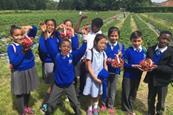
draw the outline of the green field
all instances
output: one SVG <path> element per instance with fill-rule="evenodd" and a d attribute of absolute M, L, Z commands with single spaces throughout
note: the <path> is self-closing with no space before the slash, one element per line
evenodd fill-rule
<path fill-rule="evenodd" d="M 132 31 L 139 30 L 143 32 L 144 40 L 144 46 L 147 47 L 152 45 L 157 42 L 158 31 L 163 29 L 169 30 L 173 33 L 173 17 L 171 13 L 152 13 L 138 14 L 130 13 L 126 12 L 126 17 L 124 17 L 122 12 L 117 11 L 95 12 L 91 12 L 87 11 L 85 12 L 88 17 L 89 18 L 83 22 L 85 23 L 89 23 L 93 17 L 100 17 L 104 19 L 104 24 L 102 30 L 104 34 L 107 34 L 107 31 L 110 26 L 118 26 L 121 31 L 121 36 L 120 41 L 124 43 L 127 48 L 130 44 L 129 39 L 130 34 Z M 59 24 L 63 22 L 63 20 L 69 18 L 73 20 L 74 24 L 78 20 L 79 16 L 79 12 L 75 11 L 22 11 L 18 12 L 12 11 L 0 11 L 0 52 L 6 52 L 6 45 L 10 42 L 9 35 L 9 31 L 10 25 L 14 24 L 21 25 L 26 25 L 30 24 L 39 25 L 39 23 L 45 20 L 45 19 L 52 18 L 56 19 L 57 23 Z M 10 72 L 8 68 L 8 61 L 6 57 L 0 57 L 0 67 L 1 65 L 0 74 L 0 115 L 18 115 L 13 104 L 10 88 Z M 41 115 L 39 108 L 43 99 L 43 98 L 48 86 L 44 84 L 44 83 L 41 77 L 41 63 L 38 57 L 37 52 L 37 48 L 33 48 L 36 56 L 36 65 L 38 73 L 40 80 L 40 86 L 36 91 L 32 93 L 31 105 L 35 111 L 35 115 Z M 139 90 L 137 99 L 135 105 L 135 111 L 137 115 L 145 115 L 147 110 L 147 84 L 141 83 Z M 173 115 L 173 87 L 170 86 L 166 102 L 166 106 L 165 115 Z M 68 102 L 64 101 L 63 106 L 58 106 L 55 115 L 69 115 L 74 113 Z M 122 76 L 119 80 L 115 106 L 117 115 L 123 115 L 123 113 L 120 109 L 121 91 L 121 86 Z M 85 115 L 85 111 L 86 105 L 87 100 L 82 96 L 80 99 L 83 115 Z M 100 114 L 103 115 L 108 115 L 108 111 Z M 113 15 L 117 17 L 117 19 L 112 19 Z M 40 32 L 37 33 L 39 37 Z M 35 40 L 36 43 L 38 39 Z M 65 110 L 62 108 L 65 107 Z"/>

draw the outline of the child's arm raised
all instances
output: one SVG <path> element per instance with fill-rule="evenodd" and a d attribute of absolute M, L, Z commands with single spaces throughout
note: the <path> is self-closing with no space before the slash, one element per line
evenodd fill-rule
<path fill-rule="evenodd" d="M 28 25 L 30 26 L 22 26 L 22 30 L 26 33 L 27 33 L 28 36 L 34 38 L 36 36 L 37 32 L 37 27 L 33 25 L 32 26 Z"/>
<path fill-rule="evenodd" d="M 82 57 L 85 53 L 86 51 L 87 45 L 87 41 L 84 40 L 82 46 L 78 49 L 72 52 L 73 58 L 73 59 L 74 64 L 78 64 L 77 63 Z"/>
<path fill-rule="evenodd" d="M 78 49 L 79 47 L 79 41 L 77 33 L 76 35 L 75 33 L 74 37 L 71 38 L 72 48 L 73 51 Z"/>
<path fill-rule="evenodd" d="M 82 33 L 79 31 L 81 23 L 83 20 L 84 19 L 88 18 L 86 17 L 88 16 L 82 15 L 78 21 L 74 29 L 76 33 Z"/>

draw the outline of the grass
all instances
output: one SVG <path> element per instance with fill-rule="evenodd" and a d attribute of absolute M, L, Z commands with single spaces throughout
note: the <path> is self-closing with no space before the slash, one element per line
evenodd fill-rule
<path fill-rule="evenodd" d="M 5 115 L 17 115 L 17 113 L 13 104 L 13 98 L 11 94 L 10 85 L 10 72 L 8 68 L 8 63 L 6 58 L 1 58 L 0 61 L 1 66 L 0 73 L 0 93 L 1 91 L 0 98 L 0 113 L 2 113 Z M 38 58 L 36 58 L 36 64 L 38 75 L 40 80 L 40 84 L 37 90 L 32 93 L 32 97 L 30 103 L 34 110 L 36 115 L 41 115 L 41 113 L 39 110 L 40 106 L 42 102 L 43 98 L 48 86 L 44 84 L 44 83 L 41 77 L 41 66 L 40 62 Z M 138 115 L 145 115 L 147 110 L 147 105 L 146 107 L 147 98 L 146 100 L 147 94 L 147 85 L 143 83 L 140 86 L 138 93 L 137 99 L 135 103 L 135 111 L 137 114 Z M 63 101 L 63 104 L 59 105 L 56 110 L 54 114 L 57 115 L 70 115 L 74 113 L 71 107 L 70 106 L 69 102 Z M 166 115 L 172 115 L 173 113 L 173 96 L 172 98 L 173 87 L 170 86 L 169 89 L 166 102 Z M 118 83 L 118 89 L 115 103 L 117 115 L 123 115 L 123 113 L 120 109 L 121 97 L 121 87 L 122 77 L 120 77 Z M 81 106 L 82 110 L 82 115 L 85 115 L 85 111 L 87 103 L 88 102 L 86 97 L 80 97 Z M 100 115 L 108 115 L 108 111 L 104 112 L 101 112 Z M 62 100 L 64 100 L 64 97 L 62 97 Z M 3 66 L 1 65 L 4 64 Z"/>
<path fill-rule="evenodd" d="M 9 25 L 16 23 L 21 25 L 26 24 L 37 24 L 47 18 L 55 18 L 59 24 L 63 19 L 69 18 L 75 21 L 78 19 L 78 12 L 74 11 L 37 11 L 39 12 L 31 11 L 27 11 L 23 13 L 8 12 L 10 13 L 5 14 L 2 12 L 0 12 L 1 16 L 0 17 L 1 22 L 0 23 L 0 33 L 5 35 L 9 32 L 6 31 L 9 30 Z M 151 20 L 146 21 L 142 16 L 142 19 L 144 19 L 143 23 L 140 19 L 132 14 L 128 14 L 127 18 L 119 17 L 119 20 L 114 21 L 111 17 L 115 15 L 117 16 L 121 16 L 120 12 L 111 11 L 109 12 L 98 12 L 96 15 L 96 12 L 86 12 L 89 17 L 88 21 L 93 18 L 96 17 L 102 17 L 105 21 L 106 24 L 102 28 L 104 33 L 106 34 L 109 27 L 114 25 L 120 27 L 121 32 L 121 36 L 120 41 L 126 45 L 127 48 L 130 44 L 129 40 L 130 34 L 133 30 L 139 29 L 147 35 L 149 36 L 152 34 L 148 34 L 149 29 L 145 23 L 144 22 L 145 21 L 147 22 Z M 11 78 L 9 69 L 8 68 L 8 60 L 4 57 L 0 57 L 0 63 L 1 67 L 0 72 L 0 114 L 9 115 L 17 115 L 14 104 L 13 100 L 14 98 L 11 94 L 10 82 Z M 40 111 L 39 110 L 41 104 L 43 100 L 44 95 L 49 85 L 45 85 L 41 77 L 41 63 L 39 59 L 38 58 L 37 52 L 37 48 L 35 48 L 36 60 L 36 66 L 38 74 L 40 80 L 40 84 L 37 90 L 32 93 L 32 97 L 30 103 L 34 110 L 36 115 L 41 115 Z M 135 111 L 137 115 L 145 115 L 147 110 L 147 85 L 143 83 L 141 83 L 139 89 L 137 98 L 135 104 Z M 70 106 L 69 102 L 63 101 L 62 105 L 57 106 L 57 108 L 55 112 L 55 115 L 70 115 L 74 113 L 71 107 Z M 166 107 L 165 114 L 168 115 L 173 115 L 173 87 L 169 86 L 169 89 L 166 102 Z M 117 115 L 121 115 L 125 114 L 121 111 L 121 92 L 122 74 L 118 82 L 118 86 L 115 104 Z M 88 100 L 86 97 L 80 97 L 80 100 L 79 98 L 81 104 L 82 114 L 85 115 L 85 110 L 87 106 Z M 100 115 L 108 115 L 108 111 L 104 112 L 101 112 Z M 151 44 L 155 43 L 154 37 L 151 37 Z M 65 100 L 64 96 L 61 100 Z M 0 46 L 4 44 L 3 42 Z"/>

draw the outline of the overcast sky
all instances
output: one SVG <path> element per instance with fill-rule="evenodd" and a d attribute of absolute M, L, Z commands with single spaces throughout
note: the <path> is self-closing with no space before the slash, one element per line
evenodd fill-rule
<path fill-rule="evenodd" d="M 168 0 L 151 0 L 152 2 L 156 2 L 160 3 L 161 2 L 166 1 Z M 53 0 L 56 1 L 60 1 L 58 0 Z"/>
<path fill-rule="evenodd" d="M 166 1 L 168 0 L 151 0 L 152 2 L 156 2 L 160 3 L 161 2 Z"/>

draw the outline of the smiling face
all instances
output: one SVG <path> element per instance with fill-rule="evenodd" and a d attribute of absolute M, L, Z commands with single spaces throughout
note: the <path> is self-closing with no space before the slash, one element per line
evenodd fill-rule
<path fill-rule="evenodd" d="M 92 24 L 91 27 L 91 29 L 93 33 L 96 33 L 101 29 L 96 26 L 97 25 Z"/>
<path fill-rule="evenodd" d="M 12 36 L 15 42 L 20 43 L 21 43 L 21 42 L 24 36 L 23 33 L 24 32 L 20 29 L 14 29 L 13 34 L 12 32 Z"/>
<path fill-rule="evenodd" d="M 55 29 L 55 23 L 52 21 L 50 20 L 46 22 L 47 31 L 50 33 L 53 33 Z"/>
<path fill-rule="evenodd" d="M 62 54 L 62 55 L 66 56 L 70 53 L 71 47 L 70 41 L 65 40 L 63 41 L 62 42 L 60 46 L 60 50 Z"/>
<path fill-rule="evenodd" d="M 171 36 L 168 34 L 161 34 L 163 35 L 159 36 L 158 40 L 159 40 L 158 46 L 161 48 L 163 48 L 169 45 L 169 44 L 171 40 Z"/>
<path fill-rule="evenodd" d="M 119 35 L 117 31 L 113 31 L 109 36 L 110 41 L 111 43 L 115 43 L 119 38 Z"/>
<path fill-rule="evenodd" d="M 72 22 L 68 20 L 68 22 L 67 20 L 64 24 L 68 27 L 73 27 L 73 26 Z"/>
<path fill-rule="evenodd" d="M 96 47 L 99 51 L 104 51 L 104 50 L 106 47 L 106 40 L 107 39 L 103 38 L 99 40 Z"/>
<path fill-rule="evenodd" d="M 139 38 L 131 39 L 132 45 L 136 48 L 138 48 L 142 45 L 143 41 L 141 37 L 137 37 Z"/>

